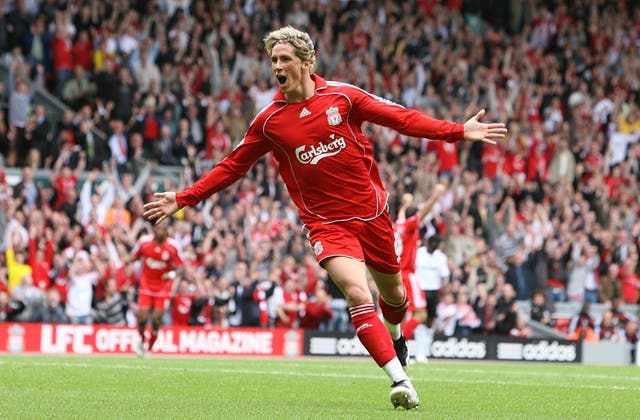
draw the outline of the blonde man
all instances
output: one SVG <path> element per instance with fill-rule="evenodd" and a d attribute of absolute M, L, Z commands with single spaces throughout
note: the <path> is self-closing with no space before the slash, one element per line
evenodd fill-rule
<path fill-rule="evenodd" d="M 318 261 L 345 295 L 356 334 L 373 359 L 387 374 L 392 382 L 390 398 L 394 407 L 417 408 L 419 398 L 396 353 L 392 340 L 402 340 L 400 325 L 405 315 L 408 304 L 394 247 L 394 234 L 388 210 L 388 195 L 381 181 L 371 145 L 361 130 L 362 122 L 368 121 L 391 128 L 405 135 L 450 141 L 463 140 L 493 142 L 506 136 L 505 124 L 481 124 L 482 110 L 463 125 L 434 119 L 426 115 L 372 95 L 354 86 L 325 80 L 311 71 L 315 58 L 314 46 L 308 34 L 290 27 L 284 27 L 268 34 L 263 40 L 279 90 L 271 103 L 258 114 L 250 125 L 244 139 L 229 155 L 193 185 L 182 192 L 156 193 L 154 201 L 145 204 L 145 217 L 160 223 L 185 206 L 193 206 L 240 179 L 261 156 L 271 151 L 279 164 L 280 174 L 304 222 L 303 230 L 313 248 Z M 367 283 L 367 268 L 380 291 L 379 303 L 385 322 L 377 316 L 372 296 Z M 398 355 L 406 354 L 406 348 L 399 347 Z"/>

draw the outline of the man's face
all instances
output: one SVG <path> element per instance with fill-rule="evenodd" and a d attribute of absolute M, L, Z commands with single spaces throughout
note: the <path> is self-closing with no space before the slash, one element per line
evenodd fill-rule
<path fill-rule="evenodd" d="M 166 225 L 164 224 L 154 225 L 154 232 L 156 240 L 158 243 L 162 243 L 164 241 L 168 234 L 168 229 Z"/>
<path fill-rule="evenodd" d="M 272 62 L 272 69 L 276 77 L 278 86 L 284 95 L 301 88 L 303 71 L 309 63 L 303 63 L 300 58 L 295 55 L 295 48 L 290 44 L 284 43 L 275 45 L 272 50 L 271 58 Z"/>

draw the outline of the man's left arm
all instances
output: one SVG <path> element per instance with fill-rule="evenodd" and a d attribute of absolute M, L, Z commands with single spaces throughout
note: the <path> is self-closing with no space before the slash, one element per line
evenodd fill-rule
<path fill-rule="evenodd" d="M 436 119 L 414 109 L 407 108 L 392 101 L 370 94 L 365 91 L 355 88 L 348 94 L 353 99 L 355 116 L 362 121 L 367 121 L 394 129 L 402 134 L 414 137 L 442 140 L 450 142 L 464 139 L 464 126 L 453 122 Z"/>
<path fill-rule="evenodd" d="M 484 115 L 485 111 L 481 110 L 463 124 L 433 118 L 417 110 L 407 108 L 388 100 L 381 98 L 359 89 L 355 88 L 348 93 L 354 104 L 354 116 L 361 121 L 368 121 L 391 128 L 402 134 L 414 137 L 448 141 L 452 142 L 460 140 L 475 141 L 482 141 L 493 145 L 507 134 L 507 129 L 503 123 L 483 123 L 479 121 Z"/>

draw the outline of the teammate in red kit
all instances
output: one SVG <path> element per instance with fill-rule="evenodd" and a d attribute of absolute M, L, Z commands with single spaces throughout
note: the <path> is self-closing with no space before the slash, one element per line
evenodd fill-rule
<path fill-rule="evenodd" d="M 403 196 L 394 227 L 396 238 L 396 251 L 399 258 L 403 282 L 410 304 L 407 311 L 409 317 L 402 327 L 404 337 L 411 338 L 416 327 L 422 323 L 426 322 L 427 315 L 426 311 L 427 305 L 426 298 L 415 276 L 415 262 L 418 245 L 421 241 L 420 236 L 420 223 L 427 215 L 447 188 L 442 184 L 437 184 L 434 188 L 433 194 L 423 204 L 420 209 L 412 205 L 413 197 L 410 193 Z"/>
<path fill-rule="evenodd" d="M 151 333 L 147 349 L 150 353 L 157 338 L 163 316 L 172 292 L 177 275 L 175 270 L 183 265 L 180 247 L 176 241 L 168 237 L 168 229 L 166 224 L 155 224 L 153 235 L 142 236 L 131 251 L 129 263 L 141 259 L 142 265 L 139 283 L 138 300 L 138 328 L 140 336 L 140 341 L 137 351 L 138 356 L 143 356 L 145 351 L 145 329 L 151 314 Z"/>
<path fill-rule="evenodd" d="M 413 137 L 445 140 L 451 142 L 458 140 L 483 141 L 493 144 L 507 134 L 503 123 L 487 124 L 479 122 L 485 111 L 481 111 L 463 124 L 434 119 L 415 110 L 408 109 L 348 84 L 327 81 L 310 72 L 316 58 L 313 43 L 308 34 L 287 26 L 270 33 L 263 39 L 279 89 L 272 102 L 257 115 L 250 125 L 242 142 L 209 172 L 184 191 L 156 193 L 153 200 L 145 205 L 145 217 L 160 223 L 185 206 L 193 206 L 240 179 L 259 158 L 268 152 L 272 152 L 283 180 L 304 224 L 303 230 L 313 248 L 318 261 L 345 295 L 356 334 L 373 359 L 393 381 L 390 398 L 393 405 L 410 409 L 419 406 L 418 396 L 402 365 L 406 360 L 406 345 L 398 351 L 404 362 L 397 357 L 392 340 L 401 338 L 401 326 L 408 304 L 394 247 L 394 234 L 388 210 L 388 194 L 384 189 L 374 157 L 372 145 L 362 133 L 361 126 L 364 121 L 370 121 Z M 388 328 L 377 315 L 366 275 L 368 269 L 380 292 L 379 304 Z"/>

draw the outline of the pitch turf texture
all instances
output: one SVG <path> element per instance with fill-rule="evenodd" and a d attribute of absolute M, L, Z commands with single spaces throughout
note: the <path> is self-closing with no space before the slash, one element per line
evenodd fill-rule
<path fill-rule="evenodd" d="M 401 409 L 393 410 L 388 398 L 389 380 L 370 360 L 298 359 L 292 360 L 217 358 L 190 358 L 80 357 L 0 356 L 0 419 L 36 419 L 49 418 L 72 419 L 393 419 L 401 418 L 462 419 L 640 419 L 640 367 L 575 366 L 431 361 L 428 365 L 412 365 L 408 369 L 423 402 L 418 410 L 407 412 Z"/>

